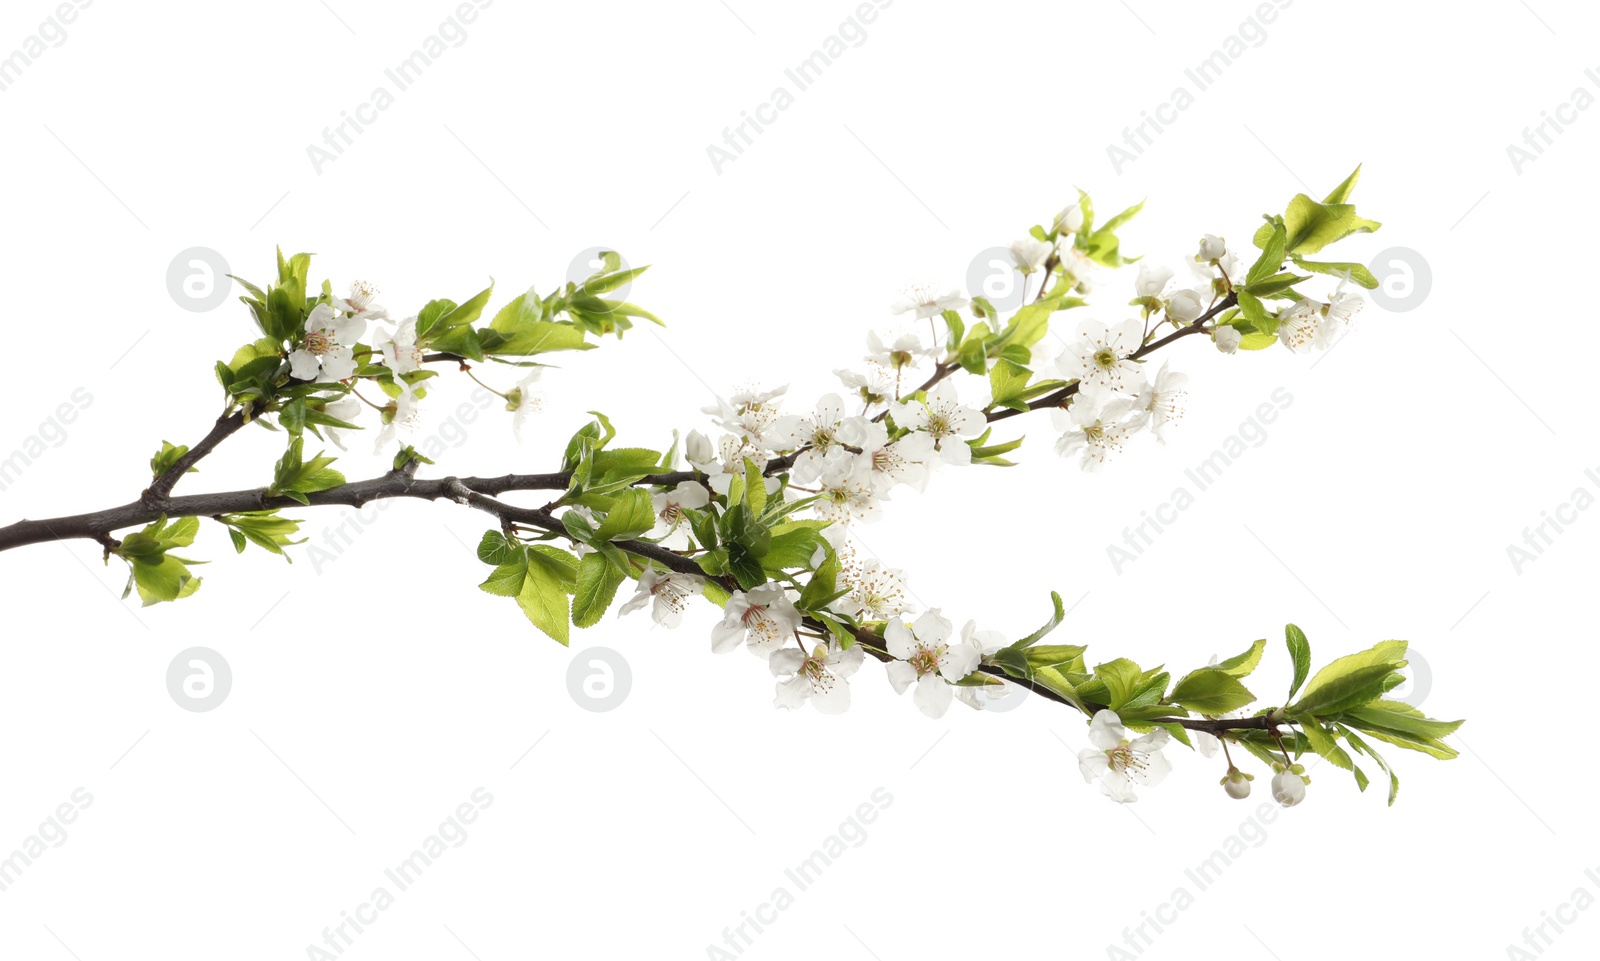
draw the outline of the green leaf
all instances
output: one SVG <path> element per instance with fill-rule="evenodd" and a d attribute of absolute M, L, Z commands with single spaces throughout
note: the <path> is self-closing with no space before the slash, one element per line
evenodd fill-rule
<path fill-rule="evenodd" d="M 1223 671 L 1236 677 L 1243 677 L 1249 675 L 1258 666 L 1263 654 L 1266 643 L 1265 639 L 1258 639 L 1252 643 L 1250 648 L 1245 652 L 1220 662 L 1213 666 L 1216 670 Z"/>
<path fill-rule="evenodd" d="M 764 466 L 747 457 L 744 461 L 745 494 L 744 498 L 747 508 L 752 515 L 759 517 L 765 509 L 767 497 L 763 471 Z"/>
<path fill-rule="evenodd" d="M 150 466 L 152 477 L 159 477 L 170 469 L 179 460 L 189 452 L 190 447 L 186 445 L 173 445 L 169 442 L 163 441 L 162 446 L 151 459 Z M 197 472 L 198 468 L 191 466 L 187 472 Z"/>
<path fill-rule="evenodd" d="M 1293 262 L 1300 268 L 1320 274 L 1339 276 L 1349 275 L 1350 280 L 1367 289 L 1376 289 L 1379 282 L 1366 265 L 1352 262 L 1315 262 L 1304 260 L 1296 256 Z"/>
<path fill-rule="evenodd" d="M 1191 673 L 1184 677 L 1173 690 L 1169 699 L 1187 709 L 1200 714 L 1219 715 L 1242 707 L 1254 701 L 1254 695 L 1232 674 L 1222 669 L 1202 669 Z"/>
<path fill-rule="evenodd" d="M 431 330 L 442 332 L 469 325 L 479 319 L 493 292 L 494 284 L 492 278 L 490 285 L 464 303 L 454 306 L 437 319 Z M 419 319 L 419 334 L 423 333 Z"/>
<path fill-rule="evenodd" d="M 614 504 L 596 531 L 596 539 L 611 541 L 628 539 L 647 532 L 654 526 L 655 518 L 651 497 L 647 491 L 636 488 L 628 488 L 618 493 Z"/>
<path fill-rule="evenodd" d="M 579 562 L 571 615 L 573 625 L 584 629 L 599 622 L 612 602 L 619 586 L 625 578 L 624 573 L 601 554 L 597 552 L 585 555 Z"/>
<path fill-rule="evenodd" d="M 1328 664 L 1312 678 L 1300 700 L 1288 710 L 1293 714 L 1330 714 L 1362 706 L 1380 695 L 1384 689 L 1382 685 L 1387 676 L 1405 665 L 1406 641 L 1383 641 L 1368 650 L 1339 658 Z"/>
<path fill-rule="evenodd" d="M 1343 725 L 1334 725 L 1353 749 L 1372 758 L 1389 777 L 1388 805 L 1392 806 L 1397 798 L 1399 787 L 1399 780 L 1397 774 L 1383 757 L 1353 732 Z"/>
<path fill-rule="evenodd" d="M 1338 746 L 1334 738 L 1330 736 L 1320 723 L 1313 720 L 1309 720 L 1301 724 L 1301 731 L 1310 743 L 1312 750 L 1343 770 L 1354 770 L 1354 765 L 1347 752 Z"/>
<path fill-rule="evenodd" d="M 500 530 L 488 530 L 483 536 L 477 549 L 477 557 L 484 563 L 494 565 L 502 565 L 515 562 L 525 562 L 526 551 L 524 546 L 510 542 Z"/>
<path fill-rule="evenodd" d="M 1286 644 L 1293 663 L 1293 679 L 1285 701 L 1291 701 L 1309 674 L 1311 659 L 1309 643 L 1304 632 L 1293 623 L 1286 625 Z"/>
<path fill-rule="evenodd" d="M 802 610 L 815 611 L 821 608 L 837 591 L 837 580 L 842 565 L 833 549 L 829 547 L 822 563 L 818 566 L 802 591 L 797 606 Z M 772 540 L 774 544 L 784 535 L 780 535 Z"/>
<path fill-rule="evenodd" d="M 1009 360 L 1001 359 L 989 371 L 992 401 L 996 405 L 1024 411 L 1028 410 L 1026 401 L 1021 399 L 1033 374 L 1030 370 Z"/>
<path fill-rule="evenodd" d="M 1359 181 L 1363 167 L 1358 164 L 1354 171 L 1324 199 L 1323 204 L 1342 204 L 1347 203 L 1352 192 Z"/>
<path fill-rule="evenodd" d="M 526 558 L 519 558 L 518 560 L 498 565 L 479 586 L 481 590 L 496 596 L 515 597 L 520 594 L 528 571 Z"/>
<path fill-rule="evenodd" d="M 1284 223 L 1288 237 L 1287 247 L 1289 251 L 1300 254 L 1314 254 L 1328 245 L 1358 232 L 1373 232 L 1380 228 L 1382 224 L 1357 216 L 1354 206 L 1347 204 L 1320 204 L 1303 194 L 1298 194 L 1291 201 L 1284 215 Z"/>
<path fill-rule="evenodd" d="M 516 598 L 518 604 L 531 622 L 550 637 L 564 645 L 569 644 L 569 599 L 566 591 L 560 582 L 547 566 L 535 563 L 528 566 L 525 580 Z"/>
<path fill-rule="evenodd" d="M 1107 706 L 1115 710 L 1128 702 L 1143 679 L 1141 670 L 1135 662 L 1122 658 L 1095 666 L 1094 678 L 1103 683 L 1107 690 Z"/>
<path fill-rule="evenodd" d="M 1014 649 L 1025 649 L 1035 644 L 1052 631 L 1061 623 L 1065 616 L 1062 599 L 1057 592 L 1051 591 L 1051 597 L 1053 608 L 1053 614 L 1046 624 L 1031 634 L 1008 646 Z"/>
<path fill-rule="evenodd" d="M 1247 286 L 1261 282 L 1277 274 L 1285 258 L 1287 242 L 1287 234 L 1283 224 L 1274 225 L 1273 232 L 1257 261 L 1251 267 L 1246 278 Z"/>

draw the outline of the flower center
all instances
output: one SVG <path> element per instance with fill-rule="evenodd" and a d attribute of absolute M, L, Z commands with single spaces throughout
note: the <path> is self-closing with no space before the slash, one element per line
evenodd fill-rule
<path fill-rule="evenodd" d="M 323 328 L 307 332 L 302 346 L 308 352 L 314 355 L 321 356 L 337 345 L 332 334 Z"/>
<path fill-rule="evenodd" d="M 1093 355 L 1096 366 L 1103 370 L 1110 370 L 1116 367 L 1119 359 L 1114 351 L 1108 348 L 1102 348 Z"/>
<path fill-rule="evenodd" d="M 1107 751 L 1108 758 L 1112 768 L 1119 772 L 1126 772 L 1130 770 L 1141 770 L 1148 766 L 1146 757 L 1142 754 L 1133 750 L 1129 742 L 1123 741 L 1120 745 Z"/>
<path fill-rule="evenodd" d="M 942 645 L 936 648 L 920 646 L 907 662 L 912 665 L 919 677 L 938 672 L 940 659 L 946 649 Z"/>

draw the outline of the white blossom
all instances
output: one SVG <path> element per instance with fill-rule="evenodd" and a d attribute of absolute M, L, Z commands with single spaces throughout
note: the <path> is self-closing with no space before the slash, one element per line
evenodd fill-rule
<path fill-rule="evenodd" d="M 795 648 L 784 648 L 771 653 L 769 667 L 775 677 L 791 676 L 776 685 L 775 708 L 796 709 L 808 701 L 820 714 L 842 714 L 850 705 L 850 692 L 847 679 L 858 670 L 864 659 L 864 653 L 858 644 L 844 651 L 833 643 L 817 646 L 810 654 Z"/>
<path fill-rule="evenodd" d="M 904 332 L 887 345 L 876 331 L 868 331 L 868 353 L 865 358 L 869 362 L 894 371 L 897 375 L 902 368 L 915 365 L 925 358 L 931 357 L 937 350 L 937 345 L 931 348 L 924 345 L 918 333 Z"/>
<path fill-rule="evenodd" d="M 354 361 L 352 348 L 366 331 L 366 321 L 358 317 L 345 316 L 327 304 L 318 304 L 307 318 L 305 335 L 298 347 L 289 354 L 292 376 L 300 380 L 328 382 L 345 380 L 353 376 L 357 367 Z"/>
<path fill-rule="evenodd" d="M 968 305 L 970 301 L 956 289 L 942 289 L 929 285 L 914 285 L 906 290 L 901 298 L 890 307 L 891 312 L 898 315 L 914 311 L 918 320 L 924 320 L 938 315 L 947 310 L 958 310 Z"/>
<path fill-rule="evenodd" d="M 1166 730 L 1159 728 L 1130 742 L 1118 715 L 1110 710 L 1101 710 L 1095 714 L 1091 722 L 1088 735 L 1091 747 L 1079 752 L 1080 771 L 1087 784 L 1099 779 L 1102 792 L 1118 803 L 1130 803 L 1136 800 L 1133 785 L 1153 786 L 1160 783 L 1172 768 L 1161 752 L 1171 735 Z"/>
<path fill-rule="evenodd" d="M 1056 443 L 1056 452 L 1064 457 L 1081 452 L 1080 467 L 1087 472 L 1098 471 L 1112 454 L 1119 453 L 1127 439 L 1143 427 L 1148 414 L 1137 410 L 1134 402 L 1124 398 L 1106 400 L 1104 396 L 1080 391 L 1073 399 L 1068 409 L 1053 408 L 1052 418 L 1057 430 L 1065 431 Z"/>
<path fill-rule="evenodd" d="M 1082 229 L 1084 221 L 1084 214 L 1079 204 L 1071 204 L 1058 213 L 1055 219 L 1056 229 L 1062 233 L 1075 234 Z"/>
<path fill-rule="evenodd" d="M 413 387 L 405 380 L 395 380 L 399 392 L 384 409 L 383 416 L 385 423 L 375 442 L 374 453 L 380 452 L 386 444 L 397 439 L 404 440 L 414 433 L 421 420 L 421 414 L 418 406 L 420 397 Z"/>
<path fill-rule="evenodd" d="M 1192 323 L 1204 314 L 1206 307 L 1204 297 L 1198 292 L 1187 288 L 1176 292 L 1167 300 L 1165 310 L 1167 318 L 1180 324 Z"/>
<path fill-rule="evenodd" d="M 1228 252 L 1224 239 L 1212 234 L 1205 234 L 1199 242 L 1199 249 L 1195 259 L 1200 262 L 1209 264 L 1222 258 Z"/>
<path fill-rule="evenodd" d="M 801 623 L 801 617 L 780 583 L 768 582 L 748 591 L 735 591 L 726 604 L 723 618 L 712 630 L 712 648 L 715 653 L 727 653 L 744 642 L 752 654 L 765 657 L 784 645 Z"/>
<path fill-rule="evenodd" d="M 886 673 L 896 693 L 902 693 L 915 682 L 914 704 L 925 714 L 934 718 L 943 717 L 953 698 L 951 686 L 976 670 L 981 661 L 981 651 L 969 638 L 951 643 L 952 622 L 940 615 L 938 609 L 930 609 L 909 625 L 896 618 L 887 623 L 884 636 L 888 653 L 897 659 L 886 664 Z"/>
<path fill-rule="evenodd" d="M 386 308 L 372 303 L 378 293 L 377 289 L 367 282 L 358 280 L 353 283 L 349 297 L 342 299 L 336 298 L 332 299 L 332 308 L 353 316 L 358 316 L 364 321 L 384 320 L 388 318 Z"/>
<path fill-rule="evenodd" d="M 374 336 L 373 345 L 377 358 L 397 375 L 416 371 L 422 367 L 423 351 L 417 346 L 416 315 L 396 322 L 396 329 L 392 332 L 380 327 Z"/>
<path fill-rule="evenodd" d="M 895 423 L 902 427 L 925 432 L 932 440 L 942 462 L 959 466 L 971 464 L 971 448 L 963 438 L 982 435 L 988 423 L 980 410 L 961 405 L 954 382 L 945 379 L 927 393 L 924 401 L 904 401 L 895 411 Z"/>
<path fill-rule="evenodd" d="M 821 497 L 812 507 L 819 516 L 832 522 L 841 524 L 856 520 L 870 521 L 876 519 L 880 512 L 878 504 L 881 494 L 867 459 L 837 446 L 826 455 L 816 483 Z"/>
<path fill-rule="evenodd" d="M 1304 800 L 1310 779 L 1306 776 L 1303 765 L 1295 764 L 1286 769 L 1278 771 L 1272 779 L 1271 788 L 1274 799 L 1283 807 L 1292 807 Z"/>
<path fill-rule="evenodd" d="M 894 374 L 890 368 L 877 362 L 869 362 L 865 374 L 843 369 L 837 369 L 833 372 L 849 390 L 859 398 L 867 408 L 886 403 L 893 395 L 895 384 Z"/>
<path fill-rule="evenodd" d="M 532 368 L 523 377 L 516 386 L 506 393 L 506 408 L 513 412 L 513 433 L 518 442 L 522 441 L 522 430 L 527 416 L 542 409 L 542 398 L 529 393 L 531 385 L 539 380 L 542 373 L 542 368 Z"/>
<path fill-rule="evenodd" d="M 1009 248 L 1016 267 L 1024 274 L 1031 274 L 1040 270 L 1055 250 L 1051 243 L 1028 236 L 1013 243 Z"/>
<path fill-rule="evenodd" d="M 1226 354 L 1232 354 L 1236 353 L 1242 340 L 1242 334 L 1237 327 L 1229 325 L 1215 327 L 1213 334 L 1213 341 L 1218 350 Z"/>
<path fill-rule="evenodd" d="M 653 620 L 668 629 L 678 627 L 690 601 L 702 593 L 703 579 L 695 575 L 676 572 L 660 572 L 653 568 L 647 568 L 640 573 L 635 595 L 619 608 L 618 616 L 626 615 L 651 603 Z"/>
<path fill-rule="evenodd" d="M 325 404 L 324 412 L 330 417 L 351 423 L 360 415 L 363 405 L 353 394 L 347 394 Z M 322 429 L 331 441 L 342 450 L 347 450 L 342 440 L 340 428 L 325 426 Z"/>
<path fill-rule="evenodd" d="M 1139 321 L 1130 319 L 1110 329 L 1088 318 L 1077 327 L 1076 338 L 1068 343 L 1058 363 L 1058 370 L 1063 379 L 1080 381 L 1081 388 L 1134 393 L 1142 386 L 1144 379 L 1141 365 L 1130 357 L 1143 346 L 1143 326 Z"/>
<path fill-rule="evenodd" d="M 663 536 L 677 529 L 686 518 L 685 511 L 705 508 L 710 503 L 710 495 L 705 486 L 693 481 L 683 481 L 671 490 L 652 494 L 652 504 L 656 519 L 655 528 L 651 531 L 652 536 Z"/>
<path fill-rule="evenodd" d="M 1155 379 L 1140 393 L 1136 409 L 1147 413 L 1150 418 L 1150 425 L 1158 441 L 1165 445 L 1164 427 L 1167 423 L 1179 421 L 1186 410 L 1187 392 L 1184 388 L 1188 381 L 1187 375 L 1169 371 L 1169 362 L 1164 362 Z"/>
<path fill-rule="evenodd" d="M 880 422 L 868 422 L 848 441 L 862 452 L 860 456 L 869 464 L 875 484 L 880 490 L 886 490 L 898 484 L 906 484 L 920 491 L 925 488 L 929 474 L 928 462 L 940 457 L 933 438 L 925 432 L 915 432 L 905 435 L 896 441 L 889 442 L 887 426 Z"/>
<path fill-rule="evenodd" d="M 778 418 L 767 435 L 773 450 L 800 450 L 794 461 L 792 472 L 795 482 L 808 485 L 820 475 L 827 453 L 842 443 L 841 430 L 846 421 L 865 420 L 864 418 L 845 418 L 843 401 L 839 395 L 830 393 L 818 400 L 814 416 L 786 415 Z"/>
<path fill-rule="evenodd" d="M 857 620 L 886 620 L 896 617 L 907 609 L 905 571 L 887 567 L 875 558 L 845 569 L 841 574 L 839 586 L 848 589 L 846 594 L 831 603 L 831 607 L 839 613 Z"/>

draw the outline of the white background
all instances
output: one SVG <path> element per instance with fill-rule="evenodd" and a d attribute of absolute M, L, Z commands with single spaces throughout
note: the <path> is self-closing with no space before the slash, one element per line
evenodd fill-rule
<path fill-rule="evenodd" d="M 905 491 L 863 539 L 883 559 L 909 569 L 918 600 L 1018 637 L 1044 619 L 1051 588 L 1075 606 L 1057 638 L 1181 671 L 1272 639 L 1252 687 L 1272 704 L 1287 680 L 1282 624 L 1303 625 L 1319 662 L 1389 637 L 1409 638 L 1431 673 L 1430 715 L 1469 718 L 1455 762 L 1390 749 L 1404 782 L 1395 808 L 1324 766 L 1301 807 L 1284 813 L 1147 948 L 1144 957 L 1337 958 L 1356 951 L 1496 958 L 1583 889 L 1599 894 L 1583 689 L 1596 663 L 1587 611 L 1599 522 L 1587 512 L 1519 574 L 1505 550 L 1600 468 L 1586 368 L 1597 349 L 1587 286 L 1597 112 L 1587 111 L 1519 174 L 1505 149 L 1590 82 L 1595 13 L 1574 2 L 1495 0 L 1438 11 L 1394 2 L 1295 3 L 1120 174 L 1106 153 L 1253 12 L 1253 4 L 896 3 L 735 162 L 716 173 L 707 152 L 852 13 L 852 3 L 494 4 L 335 161 L 316 171 L 306 152 L 453 12 L 452 4 L 295 0 L 271 8 L 101 2 L 5 89 L 4 268 L 9 359 L 0 414 L 0 457 L 22 446 L 79 386 L 94 401 L 0 498 L 0 520 L 74 512 L 132 500 L 159 441 L 194 442 L 217 414 L 210 365 L 253 335 L 239 304 L 192 314 L 169 296 L 165 273 L 179 250 L 208 246 L 247 279 L 269 280 L 274 246 L 318 252 L 313 278 L 370 279 L 399 313 L 499 281 L 502 295 L 559 284 L 578 251 L 604 244 L 653 269 L 632 292 L 670 324 L 574 359 L 546 380 L 546 407 L 517 447 L 506 415 L 478 419 L 434 474 L 554 470 L 562 441 L 597 407 L 617 418 L 624 443 L 660 445 L 738 382 L 790 383 L 797 410 L 834 385 L 905 283 L 961 283 L 975 253 L 1010 242 L 1087 188 L 1105 211 L 1151 198 L 1125 236 L 1128 250 L 1179 268 L 1204 231 L 1239 242 L 1298 190 L 1320 196 L 1364 161 L 1358 206 L 1386 227 L 1340 248 L 1357 261 L 1403 246 L 1431 265 L 1432 291 L 1415 311 L 1365 310 L 1356 333 L 1324 359 L 1275 350 L 1227 358 L 1191 339 L 1169 353 L 1193 377 L 1190 413 L 1161 448 L 1146 438 L 1098 477 L 1054 456 L 1044 416 L 1008 421 L 999 434 L 1029 433 L 1021 468 L 942 473 L 924 497 Z M 674 633 L 612 618 L 562 650 L 477 586 L 483 516 L 446 503 L 401 502 L 330 564 L 234 554 L 214 528 L 189 553 L 214 561 L 196 598 L 147 610 L 117 599 L 124 575 L 84 541 L 0 555 L 7 620 L 0 649 L 0 853 L 20 843 L 80 786 L 94 801 L 0 896 L 6 958 L 301 958 L 481 785 L 494 801 L 425 875 L 342 952 L 348 958 L 703 957 L 881 786 L 894 798 L 854 846 L 743 952 L 746 958 L 1106 955 L 1256 813 L 1216 788 L 1222 765 L 1178 749 L 1175 775 L 1129 810 L 1113 807 L 1076 773 L 1083 722 L 1047 703 L 929 722 L 868 663 L 844 718 L 775 712 L 763 664 L 708 652 L 709 606 Z M 1104 553 L 1282 386 L 1294 401 L 1254 447 L 1119 576 Z M 208 714 L 180 710 L 163 680 L 174 654 L 196 644 L 222 651 L 234 672 L 231 696 Z M 568 665 L 596 644 L 624 653 L 634 684 L 621 708 L 594 715 L 567 694 Z M 181 485 L 188 492 L 264 484 L 278 437 L 247 430 Z M 0 10 L 0 56 L 36 32 L 52 4 L 17 0 Z M 1593 957 L 1600 913 L 1581 909 L 1544 955 Z M 448 377 L 424 431 L 436 431 L 472 385 Z M 1120 276 L 1102 291 L 1100 317 L 1119 320 L 1132 287 Z M 342 463 L 352 477 L 382 470 L 363 438 Z M 316 540 L 341 517 L 301 511 Z"/>

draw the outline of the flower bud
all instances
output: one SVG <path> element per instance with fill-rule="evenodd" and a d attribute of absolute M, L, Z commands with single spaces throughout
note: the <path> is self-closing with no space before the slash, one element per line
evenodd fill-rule
<path fill-rule="evenodd" d="M 1272 792 L 1275 800 L 1284 807 L 1293 807 L 1305 799 L 1306 787 L 1310 778 L 1304 777 L 1304 765 L 1296 764 L 1285 771 L 1280 771 L 1274 775 L 1272 782 Z"/>
<path fill-rule="evenodd" d="M 691 431 L 685 441 L 685 457 L 692 464 L 698 465 L 712 462 L 715 458 L 715 452 L 711 441 L 699 431 Z"/>
<path fill-rule="evenodd" d="M 1219 783 L 1223 786 L 1227 794 L 1233 799 L 1244 799 L 1248 797 L 1251 791 L 1252 775 L 1240 771 L 1235 767 L 1230 766 L 1228 773 Z"/>
<path fill-rule="evenodd" d="M 1214 331 L 1213 338 L 1217 349 L 1226 354 L 1233 354 L 1238 350 L 1243 336 L 1236 327 L 1228 326 L 1220 326 Z"/>
<path fill-rule="evenodd" d="M 1056 228 L 1063 233 L 1076 233 L 1083 228 L 1084 214 L 1079 204 L 1072 204 L 1062 210 L 1056 218 Z"/>
<path fill-rule="evenodd" d="M 1222 258 L 1226 252 L 1225 241 L 1221 238 L 1207 233 L 1201 240 L 1196 260 L 1202 262 L 1213 262 Z"/>
<path fill-rule="evenodd" d="M 1199 294 L 1195 291 L 1186 289 L 1176 292 L 1166 304 L 1166 314 L 1169 319 L 1181 324 L 1191 323 L 1200 317 L 1204 312 L 1204 304 Z"/>

